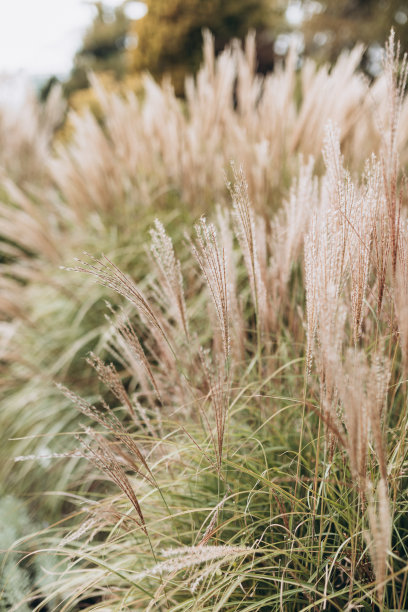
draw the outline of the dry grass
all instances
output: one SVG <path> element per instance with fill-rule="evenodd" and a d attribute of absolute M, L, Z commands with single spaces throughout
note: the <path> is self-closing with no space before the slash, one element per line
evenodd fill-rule
<path fill-rule="evenodd" d="M 73 116 L 74 136 L 44 163 L 45 174 L 22 185 L 3 160 L 4 180 L 1 304 L 6 320 L 1 329 L 4 400 L 0 417 L 14 462 L 9 459 L 2 471 L 5 488 L 13 483 L 53 524 L 38 536 L 40 548 L 57 552 L 66 560 L 53 577 L 53 597 L 59 598 L 60 609 L 283 610 L 403 609 L 407 604 L 406 456 L 408 333 L 408 234 L 404 198 L 404 147 L 408 133 L 406 87 L 407 65 L 391 33 L 385 53 L 384 74 L 370 85 L 357 72 L 362 48 L 343 55 L 332 68 L 314 66 L 308 59 L 298 72 L 294 53 L 271 75 L 261 79 L 254 74 L 254 38 L 249 36 L 244 51 L 235 43 L 215 60 L 210 35 L 205 35 L 205 63 L 195 79 L 188 82 L 184 108 L 167 83 L 159 86 L 146 76 L 143 102 L 130 93 L 125 99 L 107 93 L 94 81 L 106 118 L 102 127 L 91 114 Z M 26 593 L 38 610 L 49 609 L 50 596 L 38 584 Z M 34 499 L 43 478 L 50 498 L 59 495 L 63 501 L 50 508 Z M 183 224 L 174 209 L 188 203 L 193 220 Z M 66 266 L 84 249 L 92 253 L 67 270 Z M 45 328 L 49 359 L 37 356 L 47 349 L 38 341 Z M 208 211 L 209 222 L 200 213 L 217 200 L 221 206 Z M 104 323 L 104 297 L 112 300 Z M 150 225 L 151 249 L 143 249 L 148 235 Z M 82 420 L 64 402 L 75 405 Z M 72 296 L 70 284 L 83 292 Z"/>

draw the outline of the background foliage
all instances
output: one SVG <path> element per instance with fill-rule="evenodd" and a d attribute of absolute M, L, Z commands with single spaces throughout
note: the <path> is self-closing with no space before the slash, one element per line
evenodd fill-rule
<path fill-rule="evenodd" d="M 234 1 L 209 0 L 146 1 L 148 11 L 146 16 L 136 21 L 126 17 L 126 2 L 113 11 L 100 2 L 95 3 L 96 15 L 74 59 L 74 65 L 69 79 L 64 87 L 68 95 L 79 89 L 86 89 L 89 85 L 87 75 L 90 71 L 109 74 L 116 81 L 139 75 L 147 69 L 158 81 L 166 74 L 170 75 L 179 94 L 184 93 L 184 79 L 186 75 L 197 70 L 202 59 L 202 30 L 209 29 L 215 37 L 215 49 L 218 54 L 232 38 L 243 40 L 250 29 L 257 31 L 257 60 L 259 72 L 267 72 L 288 48 L 290 36 L 295 36 L 296 43 L 307 57 L 315 57 L 319 62 L 334 61 L 343 49 L 350 49 L 358 42 L 365 43 L 367 50 L 361 64 L 370 76 L 375 76 L 380 67 L 379 51 L 392 26 L 404 48 L 408 35 L 408 7 L 400 0 L 345 1 L 347 2 L 301 0 L 289 2 L 281 0 L 245 0 Z M 138 89 L 138 78 L 131 83 L 133 87 Z M 90 96 L 81 96 L 85 104 Z"/>

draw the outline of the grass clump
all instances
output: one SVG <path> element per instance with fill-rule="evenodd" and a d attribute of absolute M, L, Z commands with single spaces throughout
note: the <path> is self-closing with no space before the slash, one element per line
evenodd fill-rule
<path fill-rule="evenodd" d="M 14 485 L 45 520 L 38 548 L 59 558 L 52 573 L 52 595 L 21 579 L 22 596 L 34 609 L 89 610 L 393 610 L 407 608 L 406 520 L 407 320 L 406 308 L 408 235 L 400 148 L 405 128 L 407 66 L 390 34 L 382 79 L 370 86 L 354 73 L 359 50 L 341 58 L 331 71 L 304 66 L 300 76 L 305 85 L 299 105 L 274 108 L 271 121 L 281 120 L 283 136 L 275 124 L 260 156 L 259 130 L 276 83 L 292 102 L 293 59 L 261 84 L 250 73 L 251 37 L 246 54 L 234 46 L 212 64 L 208 36 L 205 66 L 190 87 L 184 112 L 168 87 L 147 80 L 145 107 L 132 99 L 105 98 L 107 123 L 100 128 L 90 116 L 78 123 L 77 137 L 50 165 L 48 210 L 53 210 L 55 262 L 38 241 L 12 238 L 4 268 L 8 290 L 24 297 L 19 314 L 6 308 L 10 338 L 5 344 L 5 399 L 1 416 L 14 460 L 3 467 L 3 480 Z M 338 92 L 345 86 L 355 97 L 339 99 L 328 124 L 321 114 L 311 143 L 304 135 L 318 119 L 307 103 L 321 80 Z M 363 94 L 377 93 L 380 81 L 387 91 L 376 110 L 380 131 L 375 131 L 368 112 L 349 124 Z M 184 224 L 172 209 L 176 197 L 179 211 L 197 194 L 221 202 L 203 218 L 200 201 Z M 268 205 L 270 194 L 285 191 L 271 165 L 294 176 L 278 211 Z M 246 164 L 228 167 L 231 206 L 224 185 L 225 159 L 236 144 Z M 324 170 L 311 158 L 294 161 L 293 153 L 313 146 L 323 149 Z M 8 205 L 12 213 L 30 206 L 23 192 L 15 192 Z M 373 151 L 364 165 L 358 147 L 362 129 Z M 131 114 L 139 139 L 128 139 L 122 128 Z M 40 214 L 30 236 L 43 235 L 45 222 Z M 87 160 L 82 140 L 87 133 L 95 149 Z M 272 134 L 281 136 L 279 155 L 270 153 Z M 187 145 L 178 149 L 176 132 L 168 133 L 177 123 Z M 58 246 L 58 235 L 69 236 L 69 246 L 61 256 Z M 233 68 L 237 71 L 237 109 L 233 106 Z M 164 184 L 172 187 L 171 197 L 157 196 Z M 40 482 L 52 501 L 39 500 Z M 136 211 L 133 200 L 142 202 L 146 195 L 146 209 Z M 38 341 L 40 322 L 49 348 Z M 159 126 L 151 108 L 164 112 Z M 170 148 L 180 151 L 181 161 L 170 157 Z M 135 160 L 143 164 L 131 181 Z M 27 421 L 11 420 L 12 409 Z M 151 147 L 141 154 L 140 141 Z M 78 160 L 86 160 L 83 177 Z M 240 141 L 244 127 L 249 139 Z"/>

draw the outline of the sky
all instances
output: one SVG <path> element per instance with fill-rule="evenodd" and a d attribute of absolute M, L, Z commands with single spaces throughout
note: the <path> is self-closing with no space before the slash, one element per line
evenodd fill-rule
<path fill-rule="evenodd" d="M 22 70 L 30 75 L 48 75 L 52 74 L 63 75 L 68 73 L 71 67 L 74 54 L 80 45 L 83 34 L 87 27 L 91 23 L 95 9 L 85 0 L 0 0 L 0 72 L 14 73 Z M 105 0 L 105 4 L 113 6 L 121 4 L 121 0 Z M 137 5 L 142 4 L 135 1 L 134 6 L 137 14 Z"/>

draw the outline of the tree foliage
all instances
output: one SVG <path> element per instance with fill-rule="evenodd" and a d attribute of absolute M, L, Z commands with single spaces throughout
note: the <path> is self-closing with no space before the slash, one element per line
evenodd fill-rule
<path fill-rule="evenodd" d="M 129 27 L 129 20 L 126 16 L 122 6 L 112 9 L 107 7 L 101 2 L 95 2 L 96 15 L 91 25 L 85 34 L 81 47 L 75 55 L 73 68 L 69 79 L 65 86 L 66 93 L 70 94 L 74 91 L 88 87 L 88 72 L 110 72 L 117 78 L 123 77 L 127 70 L 125 49 L 126 37 Z"/>
<path fill-rule="evenodd" d="M 408 3 L 402 0 L 345 0 L 341 2 L 334 0 L 325 0 L 310 20 L 305 20 L 302 29 L 305 39 L 305 49 L 307 54 L 318 55 L 324 60 L 334 61 L 343 49 L 353 47 L 358 41 L 363 43 L 369 48 L 374 45 L 381 46 L 388 35 L 392 26 L 403 49 L 408 49 Z M 366 57 L 366 69 L 369 61 L 369 57 Z M 303 1 L 302 5 L 307 6 L 307 2 Z"/>
<path fill-rule="evenodd" d="M 196 71 L 201 60 L 202 44 L 202 30 L 207 27 L 215 36 L 215 51 L 220 51 L 233 38 L 244 38 L 249 29 L 261 30 L 266 28 L 269 22 L 269 8 L 273 3 L 263 0 L 147 0 L 148 14 L 140 20 L 132 23 L 131 30 L 136 36 L 137 44 L 130 52 L 132 69 L 136 71 L 148 70 L 154 77 L 159 78 L 166 73 L 170 74 L 177 91 L 182 90 L 185 74 Z"/>
<path fill-rule="evenodd" d="M 280 34 L 290 35 L 297 31 L 304 44 L 304 53 L 321 61 L 334 61 L 345 47 L 350 49 L 359 41 L 368 46 L 363 66 L 369 74 L 376 74 L 372 56 L 377 57 L 378 70 L 381 63 L 377 51 L 393 26 L 404 50 L 408 47 L 408 4 L 400 0 L 326 0 L 316 1 L 306 0 L 290 3 L 286 0 L 144 0 L 149 10 L 141 20 L 131 20 L 126 15 L 126 5 L 130 0 L 124 0 L 123 4 L 115 9 L 109 8 L 101 2 L 94 2 L 96 15 L 74 59 L 74 66 L 65 88 L 67 94 L 89 87 L 88 72 L 102 73 L 114 83 L 126 77 L 148 71 L 159 81 L 166 74 L 170 75 L 177 94 L 183 93 L 185 76 L 196 71 L 202 59 L 202 33 L 204 28 L 209 29 L 215 37 L 215 49 L 218 54 L 232 38 L 243 39 L 250 28 L 257 31 L 257 55 L 259 72 L 267 72 L 273 68 L 275 56 L 274 45 Z M 299 24 L 291 22 L 288 9 L 295 7 L 302 12 L 303 18 Z"/>

